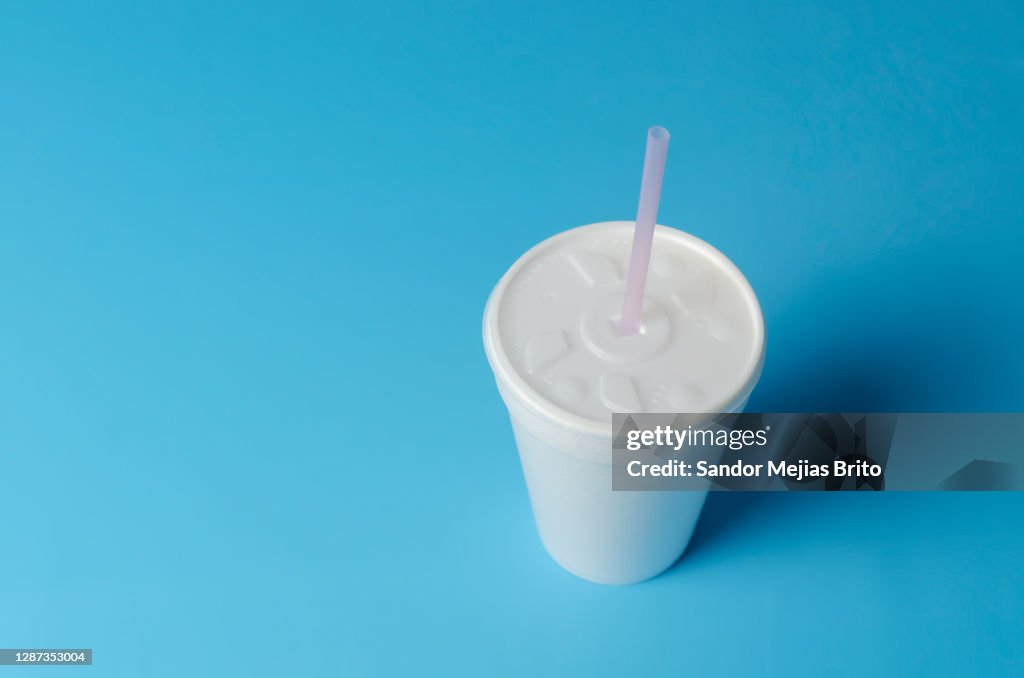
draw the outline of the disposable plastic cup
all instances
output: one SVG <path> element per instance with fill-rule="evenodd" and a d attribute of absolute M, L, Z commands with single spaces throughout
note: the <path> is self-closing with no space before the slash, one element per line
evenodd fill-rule
<path fill-rule="evenodd" d="M 674 412 L 709 413 L 741 411 L 760 375 L 765 351 L 765 324 L 756 296 L 739 269 L 717 250 L 691 234 L 657 225 L 639 333 L 619 337 L 618 324 L 634 221 L 588 224 L 557 234 L 529 250 L 505 273 L 491 294 L 484 313 L 483 332 L 485 350 L 501 396 L 508 410 L 538 531 L 546 550 L 565 570 L 592 582 L 620 585 L 643 581 L 671 567 L 690 543 L 707 491 L 612 491 L 612 413 Z"/>

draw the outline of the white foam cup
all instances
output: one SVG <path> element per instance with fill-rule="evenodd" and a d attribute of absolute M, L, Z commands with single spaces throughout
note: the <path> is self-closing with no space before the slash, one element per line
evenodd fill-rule
<path fill-rule="evenodd" d="M 695 236 L 660 225 L 656 228 L 639 334 L 619 337 L 618 324 L 634 221 L 592 223 L 560 233 L 529 249 L 501 278 L 486 304 L 483 330 L 485 351 L 510 418 L 540 538 L 554 560 L 578 577 L 602 584 L 627 584 L 642 581 L 667 570 L 681 555 L 691 540 L 707 491 L 612 491 L 612 413 L 673 412 L 704 413 L 741 411 L 761 373 L 765 343 L 764 321 L 756 296 L 741 272 L 721 253 Z"/>

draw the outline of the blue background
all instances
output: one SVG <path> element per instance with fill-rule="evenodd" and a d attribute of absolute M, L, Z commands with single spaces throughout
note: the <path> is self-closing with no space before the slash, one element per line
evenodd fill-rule
<path fill-rule="evenodd" d="M 773 410 L 1005 411 L 1023 409 L 1024 11 L 1019 3 L 791 3 L 770 10 L 759 3 L 377 3 L 70 3 L 6 3 L 0 19 L 0 646 L 93 646 L 95 667 L 53 671 L 70 675 L 549 675 L 706 675 L 1008 674 L 1024 670 L 1023 495 L 713 496 L 689 554 L 669 573 L 642 585 L 616 589 L 579 582 L 550 561 L 536 537 L 509 427 L 481 349 L 480 322 L 486 296 L 505 268 L 530 246 L 565 227 L 634 216 L 646 127 L 661 123 L 673 133 L 660 220 L 708 239 L 740 265 L 759 294 L 768 324 L 768 362 L 750 408 Z"/>

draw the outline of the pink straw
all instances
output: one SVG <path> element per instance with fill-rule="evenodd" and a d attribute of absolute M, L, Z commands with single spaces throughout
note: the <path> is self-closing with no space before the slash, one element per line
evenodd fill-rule
<path fill-rule="evenodd" d="M 670 135 L 664 127 L 655 126 L 648 130 L 646 152 L 633 242 L 625 289 L 625 296 L 619 326 L 619 336 L 635 335 L 640 329 L 643 300 L 659 202 L 669 139 Z"/>

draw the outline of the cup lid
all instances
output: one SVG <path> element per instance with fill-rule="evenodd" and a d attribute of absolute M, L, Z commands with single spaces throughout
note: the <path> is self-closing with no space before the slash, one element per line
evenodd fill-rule
<path fill-rule="evenodd" d="M 620 221 L 585 225 L 553 236 L 528 251 L 507 271 L 490 296 L 484 316 L 484 342 L 489 361 L 502 387 L 538 415 L 557 421 L 563 427 L 597 435 L 609 435 L 612 412 L 728 412 L 747 399 L 762 370 L 765 339 L 764 321 L 756 296 L 741 272 L 722 253 L 692 235 L 660 225 L 656 229 L 639 334 L 620 337 L 617 329 L 634 222 Z"/>

